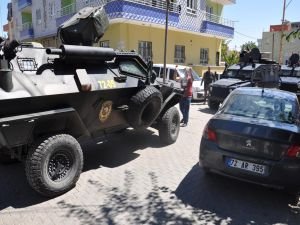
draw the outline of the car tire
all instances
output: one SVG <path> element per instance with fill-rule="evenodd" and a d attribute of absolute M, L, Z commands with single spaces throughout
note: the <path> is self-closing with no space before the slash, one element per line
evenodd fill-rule
<path fill-rule="evenodd" d="M 159 128 L 159 136 L 162 143 L 167 145 L 175 143 L 178 137 L 180 128 L 180 115 L 176 107 L 171 107 L 164 113 L 160 121 L 158 126 Z"/>
<path fill-rule="evenodd" d="M 147 86 L 131 98 L 128 106 L 129 108 L 127 112 L 127 119 L 129 124 L 135 129 L 144 129 L 150 126 L 155 120 L 159 114 L 162 106 L 162 95 L 160 91 L 156 88 L 153 86 Z"/>
<path fill-rule="evenodd" d="M 208 105 L 211 110 L 218 110 L 219 106 L 220 103 L 217 101 L 208 100 Z"/>
<path fill-rule="evenodd" d="M 80 145 L 74 137 L 66 134 L 61 134 L 49 137 L 37 143 L 29 150 L 25 164 L 27 180 L 32 188 L 42 195 L 49 197 L 55 197 L 68 191 L 74 187 L 81 173 L 83 166 L 83 153 Z"/>

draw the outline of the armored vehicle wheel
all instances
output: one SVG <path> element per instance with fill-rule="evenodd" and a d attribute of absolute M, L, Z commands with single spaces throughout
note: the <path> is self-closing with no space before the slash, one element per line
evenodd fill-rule
<path fill-rule="evenodd" d="M 211 110 L 218 110 L 219 106 L 220 103 L 216 101 L 208 100 L 208 105 Z"/>
<path fill-rule="evenodd" d="M 177 109 L 178 108 L 172 107 L 166 111 L 162 117 L 161 121 L 159 123 L 159 136 L 162 143 L 167 144 L 171 144 L 176 142 L 179 133 L 180 125 L 180 115 Z"/>
<path fill-rule="evenodd" d="M 81 147 L 77 140 L 71 136 L 66 134 L 60 134 L 45 139 L 29 150 L 26 162 L 26 176 L 31 187 L 44 196 L 53 197 L 61 194 L 73 188 L 79 178 L 83 165 L 83 156 Z"/>
<path fill-rule="evenodd" d="M 154 121 L 157 117 L 160 112 L 160 111 L 162 104 L 162 95 L 160 91 L 153 86 L 147 86 L 147 87 L 138 92 L 138 93 L 131 98 L 129 104 L 129 108 L 127 112 L 127 118 L 130 125 L 131 126 L 136 129 L 144 129 L 150 126 Z"/>

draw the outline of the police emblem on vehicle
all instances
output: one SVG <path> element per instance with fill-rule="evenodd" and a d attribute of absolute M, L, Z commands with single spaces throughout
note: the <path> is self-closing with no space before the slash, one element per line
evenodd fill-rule
<path fill-rule="evenodd" d="M 246 141 L 246 147 L 249 148 L 253 148 L 252 143 L 253 142 L 249 139 L 247 140 Z"/>
<path fill-rule="evenodd" d="M 101 122 L 105 122 L 109 117 L 111 113 L 112 109 L 112 101 L 105 101 L 104 103 L 103 101 L 99 114 L 99 119 Z"/>

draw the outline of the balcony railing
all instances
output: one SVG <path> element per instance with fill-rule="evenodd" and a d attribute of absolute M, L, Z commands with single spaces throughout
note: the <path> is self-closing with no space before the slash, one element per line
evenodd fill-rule
<path fill-rule="evenodd" d="M 224 5 L 232 4 L 236 4 L 236 0 L 211 0 L 212 2 Z"/>
<path fill-rule="evenodd" d="M 32 0 L 18 0 L 18 6 L 19 10 L 20 10 L 32 5 Z"/>
<path fill-rule="evenodd" d="M 225 26 L 234 27 L 234 21 L 221 17 L 217 15 L 208 13 L 204 11 L 200 11 L 200 15 L 203 19 L 203 20 L 211 22 L 218 24 L 224 25 Z"/>
<path fill-rule="evenodd" d="M 62 17 L 72 14 L 76 12 L 76 4 L 74 3 L 69 5 L 68 5 L 62 8 L 58 11 L 58 17 Z"/>
<path fill-rule="evenodd" d="M 146 6 L 149 6 L 154 8 L 166 10 L 167 4 L 165 0 L 123 0 L 127 2 L 135 3 Z M 169 5 L 169 12 L 171 12 L 180 13 L 180 9 L 176 3 L 170 2 Z M 118 1 L 120 0 L 100 0 L 101 4 L 105 4 L 111 2 Z"/>

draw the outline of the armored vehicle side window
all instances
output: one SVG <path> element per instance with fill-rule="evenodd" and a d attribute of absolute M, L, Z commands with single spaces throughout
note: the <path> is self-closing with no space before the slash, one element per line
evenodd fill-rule
<path fill-rule="evenodd" d="M 280 75 L 283 76 L 290 76 L 291 74 L 291 70 L 282 69 L 280 72 Z"/>
<path fill-rule="evenodd" d="M 251 76 L 253 71 L 251 70 L 240 70 L 239 74 L 239 78 L 240 77 L 243 79 L 251 79 Z"/>
<path fill-rule="evenodd" d="M 147 76 L 147 73 L 137 62 L 133 61 L 120 61 L 119 66 L 121 73 L 128 73 L 144 77 Z"/>
<path fill-rule="evenodd" d="M 236 78 L 238 75 L 238 70 L 227 70 L 225 76 L 229 78 Z"/>
<path fill-rule="evenodd" d="M 295 70 L 294 72 L 294 76 L 300 77 L 300 70 Z"/>

